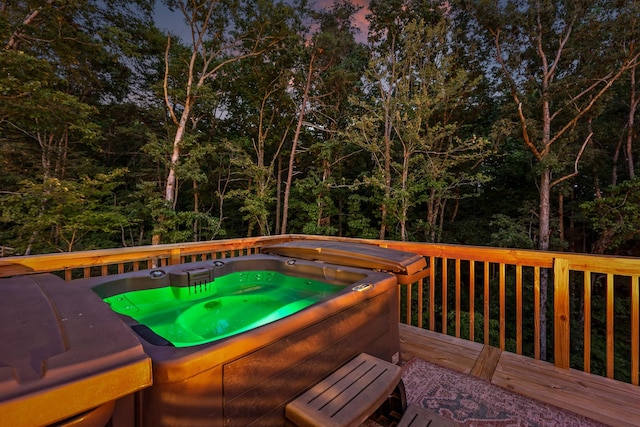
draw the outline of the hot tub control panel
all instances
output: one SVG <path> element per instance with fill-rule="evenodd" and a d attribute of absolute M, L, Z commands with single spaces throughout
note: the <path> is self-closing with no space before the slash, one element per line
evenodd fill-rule
<path fill-rule="evenodd" d="M 373 285 L 369 283 L 365 283 L 354 286 L 352 289 L 353 291 L 362 292 L 366 291 L 373 288 Z"/>

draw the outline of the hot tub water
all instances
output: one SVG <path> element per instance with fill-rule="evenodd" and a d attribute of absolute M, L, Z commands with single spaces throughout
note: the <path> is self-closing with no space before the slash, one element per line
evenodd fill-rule
<path fill-rule="evenodd" d="M 344 289 L 344 286 L 334 285 L 311 279 L 285 275 L 279 272 L 262 270 L 237 272 L 218 277 L 214 281 L 200 285 L 196 288 L 190 288 L 169 286 L 152 289 L 135 290 L 107 297 L 103 299 L 116 312 L 130 317 L 144 325 L 176 347 L 187 347 L 207 343 L 238 334 L 280 319 L 295 313 L 323 299 Z"/>

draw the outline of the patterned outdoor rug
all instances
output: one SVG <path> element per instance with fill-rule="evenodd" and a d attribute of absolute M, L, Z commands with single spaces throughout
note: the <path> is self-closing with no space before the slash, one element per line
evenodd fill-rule
<path fill-rule="evenodd" d="M 453 420 L 464 426 L 476 426 L 480 427 L 495 426 L 505 427 L 510 426 L 528 427 L 539 426 L 561 426 L 565 427 L 604 426 L 601 423 L 544 403 L 527 398 L 521 395 L 504 389 L 474 376 L 458 372 L 430 363 L 418 358 L 412 358 L 403 367 L 402 377 L 405 385 L 408 403 L 413 403 Z"/>

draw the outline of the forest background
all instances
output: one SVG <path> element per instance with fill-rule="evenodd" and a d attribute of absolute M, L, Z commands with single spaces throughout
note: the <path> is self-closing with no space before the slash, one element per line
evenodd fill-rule
<path fill-rule="evenodd" d="M 289 233 L 297 233 L 630 255 L 640 254 L 640 180 L 636 177 L 639 91 L 637 78 L 640 1 L 455 0 L 441 1 L 371 0 L 364 35 L 354 17 L 362 14 L 361 6 L 340 0 L 321 10 L 301 0 L 283 2 L 271 0 L 165 1 L 163 5 L 185 29 L 178 37 L 156 27 L 153 1 L 42 1 L 0 2 L 0 245 L 5 256 Z"/>

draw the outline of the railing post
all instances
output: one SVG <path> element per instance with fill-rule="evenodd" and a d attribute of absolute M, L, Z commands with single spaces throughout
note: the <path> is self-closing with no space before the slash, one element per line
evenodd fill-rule
<path fill-rule="evenodd" d="M 565 369 L 569 369 L 570 365 L 570 334 L 569 311 L 570 304 L 569 287 L 569 260 L 556 258 L 554 261 L 554 362 L 555 366 Z"/>
<path fill-rule="evenodd" d="M 169 265 L 177 265 L 181 263 L 181 249 L 179 248 L 175 248 L 171 249 L 170 254 Z"/>

